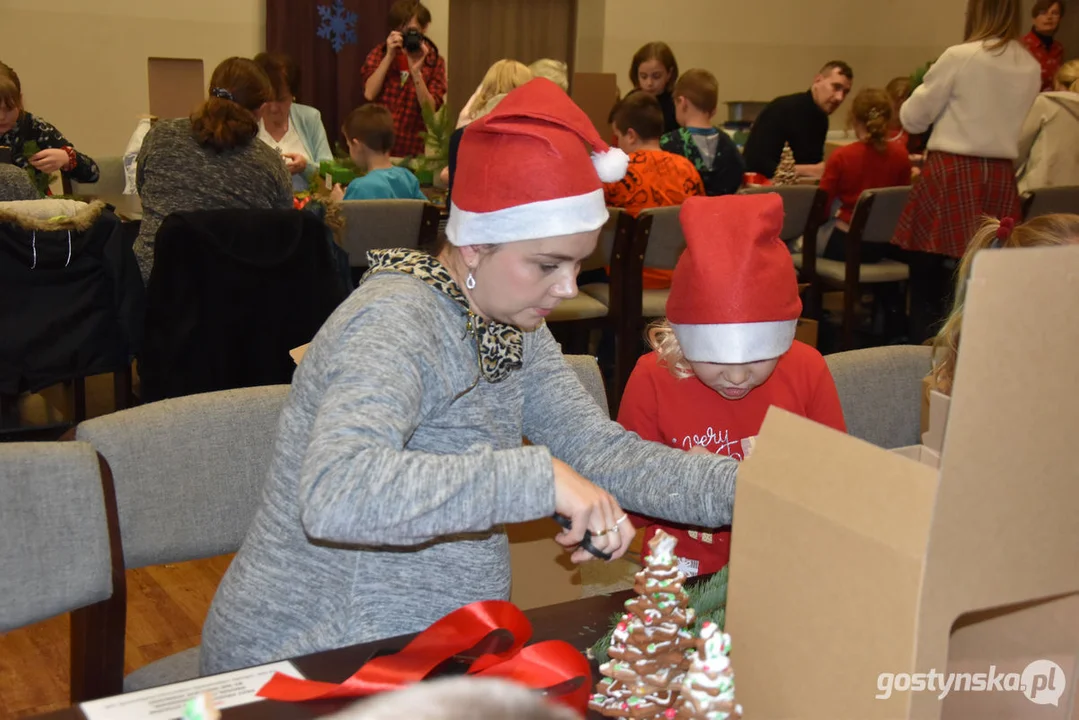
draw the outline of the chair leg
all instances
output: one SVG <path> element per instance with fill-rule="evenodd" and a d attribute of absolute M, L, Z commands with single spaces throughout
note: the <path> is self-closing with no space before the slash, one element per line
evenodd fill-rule
<path fill-rule="evenodd" d="M 124 369 L 113 373 L 114 409 L 117 411 L 133 407 L 133 376 L 130 362 Z"/>
<path fill-rule="evenodd" d="M 86 402 L 86 381 L 84 377 L 78 377 L 73 380 L 74 423 L 79 423 L 85 420 L 87 415 Z"/>
<path fill-rule="evenodd" d="M 848 285 L 845 289 L 843 302 L 844 306 L 842 325 L 842 331 L 841 350 L 849 350 L 853 349 L 853 343 L 854 327 L 856 323 L 856 310 L 859 298 L 859 288 L 856 284 L 853 286 Z"/>

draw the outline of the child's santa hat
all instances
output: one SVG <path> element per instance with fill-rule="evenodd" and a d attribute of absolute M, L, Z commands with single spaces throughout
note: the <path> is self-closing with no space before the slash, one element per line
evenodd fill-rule
<path fill-rule="evenodd" d="M 742 364 L 779 357 L 791 347 L 802 306 L 798 295 L 797 280 L 790 253 L 779 237 L 784 215 L 782 200 L 776 193 L 687 198 L 679 214 L 687 247 L 675 268 L 665 311 L 685 358 L 691 361 L 730 364 Z"/>
<path fill-rule="evenodd" d="M 446 234 L 453 245 L 501 243 L 593 231 L 603 226 L 608 218 L 602 183 L 621 180 L 629 164 L 625 152 L 606 145 L 585 113 L 553 82 L 539 77 L 510 92 L 491 113 L 467 126 L 460 144 Z"/>

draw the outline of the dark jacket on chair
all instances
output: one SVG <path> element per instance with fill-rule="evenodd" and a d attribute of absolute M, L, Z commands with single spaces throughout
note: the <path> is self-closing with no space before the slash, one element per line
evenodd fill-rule
<path fill-rule="evenodd" d="M 145 298 L 134 254 L 123 238 L 120 220 L 99 202 L 84 206 L 60 220 L 41 220 L 9 210 L 0 211 L 0 395 L 36 391 L 64 380 L 120 370 L 128 365 L 140 346 Z M 58 201 L 42 200 L 33 202 L 53 203 Z"/>
<path fill-rule="evenodd" d="M 325 225 L 310 212 L 282 210 L 215 210 L 172 214 L 165 219 L 157 234 L 153 269 L 147 287 L 146 341 L 139 365 L 144 401 L 232 388 L 289 383 L 295 366 L 288 351 L 309 341 L 350 290 L 338 270 L 335 254 L 343 252 L 329 240 Z"/>

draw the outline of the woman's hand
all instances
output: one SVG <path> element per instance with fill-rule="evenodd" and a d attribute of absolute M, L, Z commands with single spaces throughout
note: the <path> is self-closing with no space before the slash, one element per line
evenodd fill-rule
<path fill-rule="evenodd" d="M 302 153 L 282 153 L 283 157 L 285 161 L 286 167 L 290 174 L 300 174 L 304 172 L 307 166 L 307 161 L 305 157 Z"/>
<path fill-rule="evenodd" d="M 564 547 L 574 547 L 580 544 L 586 530 L 591 531 L 591 543 L 596 549 L 610 554 L 613 560 L 620 557 L 626 552 L 634 536 L 633 527 L 613 496 L 581 476 L 568 465 L 557 459 L 552 459 L 555 485 L 555 511 L 570 519 L 571 529 L 560 532 L 554 539 Z M 592 554 L 583 548 L 577 548 L 571 556 L 572 562 L 579 564 L 595 558 Z"/>
<path fill-rule="evenodd" d="M 53 148 L 40 151 L 31 157 L 29 161 L 34 168 L 43 173 L 50 174 L 63 168 L 69 163 L 69 157 L 68 152 L 62 149 Z"/>
<path fill-rule="evenodd" d="M 344 190 L 340 183 L 335 183 L 330 193 L 330 198 L 335 201 L 339 202 L 343 201 L 344 197 Z"/>
<path fill-rule="evenodd" d="M 705 446 L 701 445 L 691 447 L 688 451 L 689 454 L 704 455 L 714 455 L 714 453 Z"/>
<path fill-rule="evenodd" d="M 387 57 L 391 57 L 395 56 L 397 52 L 401 50 L 403 46 L 403 37 L 401 32 L 395 30 L 390 33 L 386 40 L 387 50 Z"/>

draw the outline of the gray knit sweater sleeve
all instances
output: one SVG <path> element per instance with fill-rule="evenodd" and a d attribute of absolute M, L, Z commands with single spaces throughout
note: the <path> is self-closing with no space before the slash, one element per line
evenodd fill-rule
<path fill-rule="evenodd" d="M 433 416 L 440 416 L 468 387 L 468 380 L 447 370 L 445 314 L 437 305 L 452 302 L 408 277 L 388 275 L 368 281 L 359 289 L 349 305 L 359 309 L 341 330 L 335 343 L 317 342 L 304 361 L 293 384 L 295 392 L 313 388 L 310 377 L 327 378 L 302 464 L 299 492 L 300 519 L 309 538 L 347 544 L 414 545 L 449 534 L 486 531 L 499 524 L 528 521 L 554 512 L 553 468 L 549 451 L 542 447 L 493 448 L 488 444 L 454 448 L 454 454 L 413 451 L 406 447 L 419 426 Z M 460 338 L 452 337 L 449 343 L 461 347 Z"/>
<path fill-rule="evenodd" d="M 590 397 L 566 362 L 556 342 L 547 329 L 543 328 L 535 333 L 536 346 L 530 358 L 528 371 L 532 379 L 524 404 L 524 432 L 532 442 L 548 446 L 554 456 L 564 461 L 586 478 L 611 492 L 625 509 L 676 522 L 706 527 L 719 527 L 731 523 L 737 462 L 726 456 L 692 454 L 642 439 L 611 420 Z"/>

